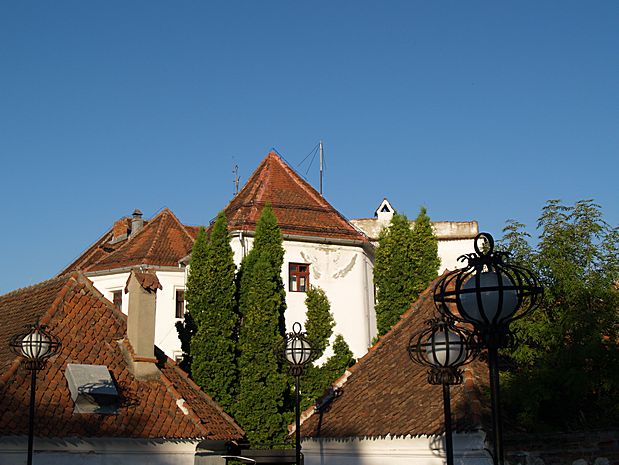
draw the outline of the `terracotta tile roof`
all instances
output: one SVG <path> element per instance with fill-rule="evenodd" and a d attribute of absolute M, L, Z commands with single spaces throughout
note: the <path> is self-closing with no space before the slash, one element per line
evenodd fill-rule
<path fill-rule="evenodd" d="M 134 236 L 115 242 L 113 240 L 113 227 L 61 273 L 65 273 L 76 270 L 81 270 L 87 272 L 121 268 L 137 265 L 168 266 L 178 266 L 179 260 L 188 255 L 191 251 L 198 228 L 183 225 L 169 209 L 164 208 L 161 212 L 145 224 Z"/>
<path fill-rule="evenodd" d="M 59 353 L 50 359 L 46 368 L 40 372 L 36 398 L 36 436 L 59 438 L 65 437 L 204 438 L 218 440 L 240 439 L 243 435 L 242 430 L 169 359 L 157 350 L 158 365 L 161 371 L 159 378 L 147 381 L 137 380 L 130 372 L 119 344 L 126 334 L 126 317 L 104 298 L 81 273 L 73 273 L 0 297 L 0 346 L 7 347 L 10 336 L 24 329 L 20 325 L 37 321 L 48 326 L 49 331 L 59 337 L 62 343 Z M 64 373 L 68 363 L 107 365 L 120 393 L 121 404 L 117 414 L 73 414 L 74 406 Z M 0 385 L 0 435 L 23 435 L 27 433 L 30 377 L 16 357 L 3 353 L 1 358 Z"/>
<path fill-rule="evenodd" d="M 434 314 L 433 293 L 433 283 L 404 315 L 396 325 L 334 385 L 340 387 L 339 394 L 322 414 L 314 412 L 313 408 L 304 413 L 301 431 L 302 436 L 339 438 L 350 437 L 368 437 L 434 435 L 443 431 L 442 386 L 427 384 L 426 369 L 415 364 L 410 360 L 407 349 L 411 336 L 423 326 Z M 455 416 L 454 427 L 460 430 L 472 430 L 480 427 L 482 410 L 481 395 L 477 387 L 487 370 L 475 362 L 467 367 L 464 385 L 451 386 L 452 412 Z"/>
<path fill-rule="evenodd" d="M 257 168 L 242 189 L 226 207 L 225 212 L 230 230 L 254 231 L 262 209 L 267 203 L 271 203 L 282 233 L 291 235 L 352 240 L 368 242 L 367 237 L 356 229 L 336 210 L 308 183 L 304 180 L 275 153 L 271 151 Z"/>

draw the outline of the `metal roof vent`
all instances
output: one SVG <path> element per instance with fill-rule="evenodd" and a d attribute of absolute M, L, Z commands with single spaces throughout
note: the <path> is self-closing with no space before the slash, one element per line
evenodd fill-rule
<path fill-rule="evenodd" d="M 101 365 L 73 364 L 68 364 L 66 369 L 65 374 L 74 404 L 75 404 L 74 413 L 88 413 L 111 414 L 117 413 L 119 401 L 119 395 L 115 384 L 112 379 L 107 366 Z"/>

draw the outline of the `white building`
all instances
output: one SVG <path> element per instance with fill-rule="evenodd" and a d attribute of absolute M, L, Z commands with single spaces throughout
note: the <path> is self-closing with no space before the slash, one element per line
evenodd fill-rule
<path fill-rule="evenodd" d="M 341 333 L 357 358 L 364 355 L 376 334 L 376 324 L 374 306 L 373 269 L 375 242 L 381 229 L 389 224 L 393 209 L 386 199 L 382 202 L 373 218 L 349 221 L 275 153 L 271 152 L 261 162 L 242 189 L 224 209 L 228 220 L 235 263 L 239 265 L 243 257 L 252 246 L 255 227 L 263 207 L 270 202 L 283 235 L 285 252 L 282 278 L 286 286 L 286 318 L 288 329 L 295 321 L 305 322 L 305 291 L 310 285 L 322 287 L 329 299 L 336 324 L 334 334 Z M 126 298 L 122 291 L 130 269 L 137 266 L 155 271 L 162 286 L 157 302 L 156 344 L 172 358 L 179 358 L 182 353 L 174 324 L 182 319 L 188 258 L 197 232 L 197 227 L 183 225 L 170 210 L 164 209 L 149 221 L 142 220 L 142 213 L 136 210 L 132 218 L 122 218 L 64 271 L 81 270 L 91 279 L 98 290 L 126 313 Z M 433 224 L 439 241 L 439 254 L 443 268 L 456 268 L 456 257 L 473 250 L 472 239 L 477 233 L 477 222 L 442 222 Z"/>

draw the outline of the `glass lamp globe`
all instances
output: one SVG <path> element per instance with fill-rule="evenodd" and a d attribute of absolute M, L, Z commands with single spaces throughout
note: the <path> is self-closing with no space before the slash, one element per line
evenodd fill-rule
<path fill-rule="evenodd" d="M 476 275 L 471 276 L 462 286 L 462 291 L 459 297 L 462 310 L 467 314 L 462 316 L 473 323 L 490 324 L 500 323 L 512 317 L 518 308 L 518 293 L 512 280 L 505 274 L 493 271 L 479 273 L 479 284 Z M 500 298 L 502 294 L 502 302 Z"/>
<path fill-rule="evenodd" d="M 28 334 L 21 340 L 21 349 L 23 356 L 30 360 L 40 360 L 45 358 L 49 353 L 51 346 L 49 338 L 37 331 Z"/>
<path fill-rule="evenodd" d="M 448 331 L 440 330 L 432 334 L 426 344 L 426 356 L 430 364 L 439 367 L 444 367 L 457 366 L 463 363 L 466 357 L 466 349 L 465 344 L 459 335 Z"/>

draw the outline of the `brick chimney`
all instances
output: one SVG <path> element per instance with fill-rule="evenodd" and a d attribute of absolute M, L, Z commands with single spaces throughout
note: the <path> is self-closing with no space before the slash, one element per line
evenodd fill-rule
<path fill-rule="evenodd" d="M 138 209 L 135 209 L 132 215 L 131 224 L 131 228 L 130 237 L 134 236 L 139 230 L 141 230 L 144 224 L 144 221 L 142 217 L 143 213 Z"/>
<path fill-rule="evenodd" d="M 128 350 L 128 357 L 135 376 L 140 379 L 147 379 L 159 376 L 154 350 L 156 305 L 156 294 L 158 289 L 163 289 L 154 272 L 143 271 L 134 269 L 130 274 L 124 291 L 128 294 L 128 307 L 127 330 L 128 347 L 124 347 Z"/>

